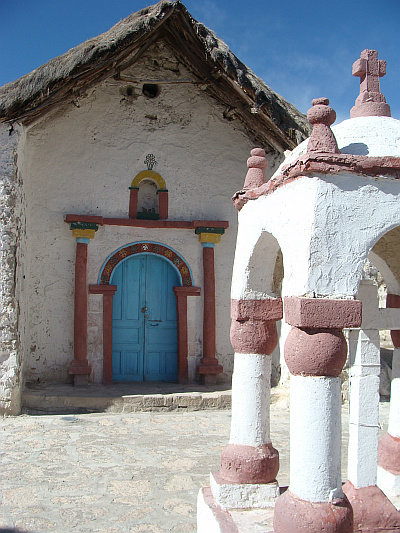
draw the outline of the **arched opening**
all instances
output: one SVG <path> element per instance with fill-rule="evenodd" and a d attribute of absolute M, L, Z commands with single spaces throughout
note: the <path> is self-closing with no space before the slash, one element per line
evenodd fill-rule
<path fill-rule="evenodd" d="M 111 284 L 116 286 L 117 290 L 113 300 L 112 361 L 113 381 L 177 381 L 177 324 L 176 301 L 173 288 L 180 285 L 179 275 L 170 262 L 157 255 L 143 253 L 128 257 L 115 268 L 111 277 Z"/>
<path fill-rule="evenodd" d="M 281 249 L 277 240 L 271 233 L 264 231 L 260 236 L 253 250 L 248 266 L 248 275 L 246 291 L 251 297 L 256 299 L 271 298 L 277 298 L 281 297 L 282 285 L 284 274 L 283 255 Z M 282 370 L 287 368 L 283 356 L 283 348 L 286 337 L 289 330 L 282 326 L 282 321 L 277 322 L 277 328 L 279 340 L 278 344 L 271 356 L 271 387 L 278 386 L 282 376 Z M 285 370 L 283 370 L 283 374 L 286 375 Z"/>

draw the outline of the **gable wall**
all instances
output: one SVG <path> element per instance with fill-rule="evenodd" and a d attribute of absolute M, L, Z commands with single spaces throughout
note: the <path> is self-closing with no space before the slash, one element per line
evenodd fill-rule
<path fill-rule="evenodd" d="M 232 350 L 229 340 L 230 312 L 230 281 L 236 237 L 236 212 L 231 203 L 231 195 L 242 187 L 247 168 L 246 161 L 253 144 L 237 121 L 228 121 L 223 118 L 224 109 L 195 85 L 186 83 L 162 84 L 160 96 L 150 100 L 141 93 L 142 85 L 107 80 L 85 95 L 49 114 L 29 129 L 19 161 L 27 203 L 27 239 L 25 269 L 25 288 L 20 304 L 28 316 L 26 341 L 24 346 L 25 374 L 27 380 L 67 380 L 66 369 L 73 357 L 73 315 L 75 242 L 64 219 L 66 214 L 73 213 L 128 218 L 129 187 L 135 175 L 144 168 L 145 154 L 154 153 L 158 163 L 155 169 L 165 179 L 169 193 L 169 218 L 175 220 L 215 219 L 229 221 L 230 227 L 215 248 L 217 315 L 217 356 L 225 371 L 223 378 L 228 380 L 232 367 Z M 202 249 L 197 237 L 192 230 L 159 230 L 109 226 L 100 228 L 88 248 L 88 284 L 96 283 L 102 263 L 113 251 L 126 244 L 137 241 L 156 241 L 168 245 L 183 256 L 192 269 L 194 285 L 202 287 Z M 191 76 L 163 45 L 155 45 L 139 63 L 122 74 L 143 79 L 187 79 Z M 102 326 L 102 296 L 89 295 L 88 356 L 94 367 L 94 381 L 101 382 Z M 189 301 L 189 370 L 193 380 L 195 367 L 201 355 L 202 329 L 202 298 L 191 297 Z M 128 86 L 134 87 L 133 95 L 129 93 Z M 271 161 L 271 174 L 275 164 Z"/>

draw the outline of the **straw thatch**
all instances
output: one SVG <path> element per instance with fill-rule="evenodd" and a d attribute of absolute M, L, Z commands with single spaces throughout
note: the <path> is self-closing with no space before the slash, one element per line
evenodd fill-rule
<path fill-rule="evenodd" d="M 151 44 L 160 38 L 166 42 L 185 65 L 206 87 L 206 92 L 234 111 L 235 117 L 239 118 L 256 138 L 280 149 L 290 148 L 309 135 L 309 125 L 303 114 L 273 91 L 232 53 L 226 44 L 207 28 L 193 19 L 180 1 L 162 0 L 157 4 L 133 14 L 118 23 L 108 31 L 83 43 L 19 79 L 0 88 L 0 121 L 31 121 L 55 105 L 77 95 L 81 91 L 109 77 L 116 77 L 139 58 Z"/>

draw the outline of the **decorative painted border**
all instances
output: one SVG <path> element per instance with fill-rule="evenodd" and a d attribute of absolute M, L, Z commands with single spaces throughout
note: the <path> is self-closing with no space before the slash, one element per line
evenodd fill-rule
<path fill-rule="evenodd" d="M 143 170 L 136 175 L 131 184 L 131 188 L 138 188 L 141 181 L 145 179 L 149 179 L 153 181 L 157 184 L 159 189 L 166 190 L 166 185 L 165 181 L 160 174 L 152 170 Z"/>
<path fill-rule="evenodd" d="M 112 254 L 105 262 L 100 272 L 99 279 L 99 285 L 108 285 L 113 271 L 117 265 L 128 257 L 138 254 L 151 254 L 158 255 L 169 261 L 180 274 L 182 282 L 182 286 L 188 287 L 193 285 L 191 272 L 190 268 L 181 256 L 176 252 L 170 248 L 159 243 L 151 242 L 136 242 L 123 247 Z"/>

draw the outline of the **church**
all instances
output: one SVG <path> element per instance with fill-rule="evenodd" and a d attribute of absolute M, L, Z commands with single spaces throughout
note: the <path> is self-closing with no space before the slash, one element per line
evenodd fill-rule
<path fill-rule="evenodd" d="M 267 163 L 266 177 L 270 178 L 283 160 L 285 150 L 292 149 L 309 136 L 310 127 L 304 115 L 277 94 L 241 62 L 212 31 L 193 19 L 181 2 L 165 0 L 127 17 L 104 34 L 89 40 L 0 89 L 0 198 L 2 209 L 0 221 L 0 413 L 19 414 L 25 383 L 68 383 L 72 385 L 148 381 L 221 383 L 231 381 L 234 353 L 229 338 L 230 316 L 230 286 L 237 230 L 237 214 L 230 197 L 242 187 L 245 162 L 254 146 L 260 147 Z"/>

